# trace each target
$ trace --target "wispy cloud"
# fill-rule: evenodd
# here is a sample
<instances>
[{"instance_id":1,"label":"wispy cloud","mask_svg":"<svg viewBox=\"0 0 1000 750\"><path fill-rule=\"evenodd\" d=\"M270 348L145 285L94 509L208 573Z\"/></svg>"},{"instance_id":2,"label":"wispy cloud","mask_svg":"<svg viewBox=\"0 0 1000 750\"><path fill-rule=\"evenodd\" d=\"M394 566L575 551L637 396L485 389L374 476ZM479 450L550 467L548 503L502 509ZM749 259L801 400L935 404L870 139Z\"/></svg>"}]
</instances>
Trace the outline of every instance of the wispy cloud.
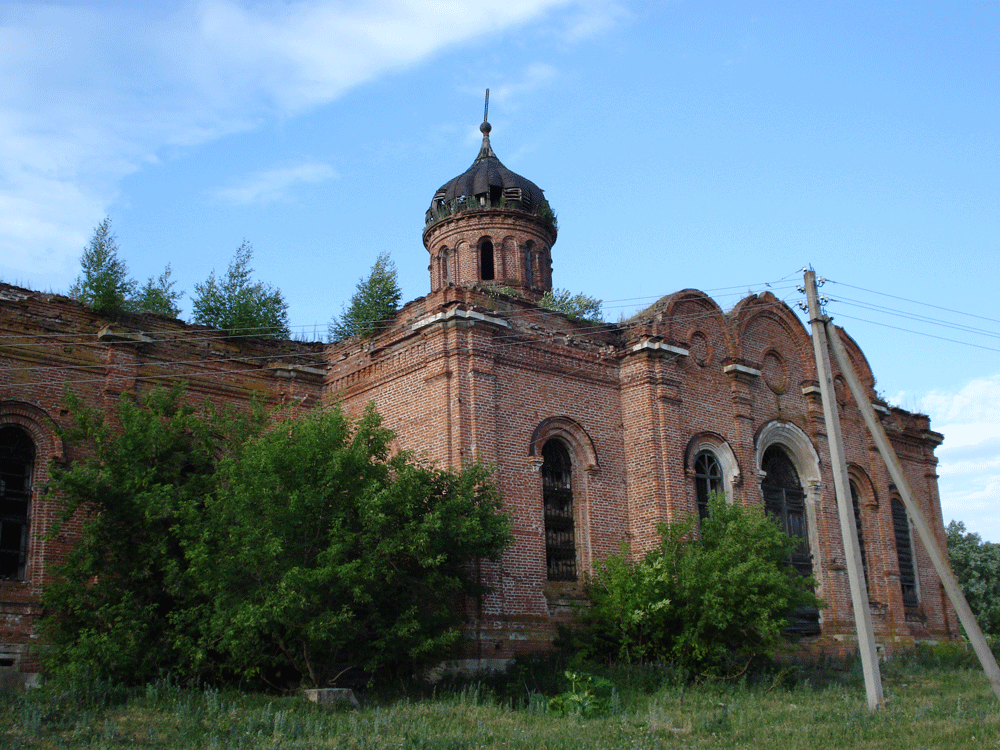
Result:
<instances>
[{"instance_id":1,"label":"wispy cloud","mask_svg":"<svg viewBox=\"0 0 1000 750\"><path fill-rule=\"evenodd\" d=\"M979 533L988 540L1000 542L1000 373L992 376L973 380L956 392L932 391L920 399L920 408L931 416L933 429L944 434L945 442L937 451L942 510L946 522L953 518L964 520L968 528Z\"/></svg>"},{"instance_id":2,"label":"wispy cloud","mask_svg":"<svg viewBox=\"0 0 1000 750\"><path fill-rule=\"evenodd\" d=\"M509 0L502 4L424 0L347 3L317 0L246 2L231 0L189 0L180 4L27 3L6 5L0 25L0 180L0 261L7 276L35 277L47 285L69 276L91 229L117 194L122 178L156 161L164 146L195 146L330 102L352 88L384 74L417 64L446 48L488 33L498 33L580 0ZM264 189L250 200L266 200Z\"/></svg>"},{"instance_id":3,"label":"wispy cloud","mask_svg":"<svg viewBox=\"0 0 1000 750\"><path fill-rule=\"evenodd\" d=\"M214 194L225 201L239 205L245 205L255 203L267 203L288 199L296 186L304 184L314 184L337 178L337 174L328 164L308 163L292 167L281 168L258 173L249 176L239 184L216 190Z\"/></svg>"}]
</instances>

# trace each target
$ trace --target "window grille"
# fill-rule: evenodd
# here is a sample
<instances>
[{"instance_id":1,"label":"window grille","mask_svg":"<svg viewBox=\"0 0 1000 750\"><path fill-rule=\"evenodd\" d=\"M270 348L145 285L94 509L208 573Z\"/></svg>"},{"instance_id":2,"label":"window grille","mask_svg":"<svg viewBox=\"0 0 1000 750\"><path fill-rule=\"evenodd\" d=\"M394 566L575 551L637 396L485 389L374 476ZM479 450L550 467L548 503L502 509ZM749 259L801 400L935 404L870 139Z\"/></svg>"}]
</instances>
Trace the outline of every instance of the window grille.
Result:
<instances>
[{"instance_id":1,"label":"window grille","mask_svg":"<svg viewBox=\"0 0 1000 750\"><path fill-rule=\"evenodd\" d=\"M572 484L571 460L567 449L559 440L549 440L542 449L543 462L542 473L547 571L548 579L554 581L577 581Z\"/></svg>"},{"instance_id":2,"label":"window grille","mask_svg":"<svg viewBox=\"0 0 1000 750\"><path fill-rule=\"evenodd\" d=\"M808 542L808 532L804 492L796 470L790 459L780 447L772 446L765 451L761 467L765 475L761 487L767 513L777 520L783 531L788 535L799 540L798 546L792 551L789 562L803 576L812 576L812 559ZM815 634L820 632L818 608L804 607L795 610L790 617L789 630L802 634Z\"/></svg>"},{"instance_id":3,"label":"window grille","mask_svg":"<svg viewBox=\"0 0 1000 750\"><path fill-rule=\"evenodd\" d=\"M866 587L870 589L870 583L864 539L861 509L858 490L854 482L849 483L856 526L857 543L859 548Z\"/></svg>"},{"instance_id":4,"label":"window grille","mask_svg":"<svg viewBox=\"0 0 1000 750\"><path fill-rule=\"evenodd\" d=\"M898 564L900 572L900 582L904 606L914 607L919 605L916 573L908 515L902 501L896 498L891 498L891 505Z\"/></svg>"},{"instance_id":5,"label":"window grille","mask_svg":"<svg viewBox=\"0 0 1000 750\"><path fill-rule=\"evenodd\" d=\"M22 580L25 576L28 536L28 518L31 493L31 481L35 450L30 437L20 428L13 426L0 427L0 579Z\"/></svg>"},{"instance_id":6,"label":"window grille","mask_svg":"<svg viewBox=\"0 0 1000 750\"><path fill-rule=\"evenodd\" d=\"M697 506L699 519L703 520L709 517L709 499L712 493L720 493L724 491L721 466L716 456L711 451L702 451L697 454L694 463Z\"/></svg>"}]
</instances>

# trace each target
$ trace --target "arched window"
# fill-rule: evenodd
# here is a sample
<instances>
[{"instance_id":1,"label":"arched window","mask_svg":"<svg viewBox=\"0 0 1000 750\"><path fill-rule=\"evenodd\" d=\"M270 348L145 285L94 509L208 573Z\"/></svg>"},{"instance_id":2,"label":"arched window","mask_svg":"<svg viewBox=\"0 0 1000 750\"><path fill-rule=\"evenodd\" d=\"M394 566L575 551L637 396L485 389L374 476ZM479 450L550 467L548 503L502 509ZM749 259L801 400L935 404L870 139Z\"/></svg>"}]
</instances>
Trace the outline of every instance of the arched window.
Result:
<instances>
[{"instance_id":1,"label":"arched window","mask_svg":"<svg viewBox=\"0 0 1000 750\"><path fill-rule=\"evenodd\" d=\"M525 277L527 286L533 286L533 259L534 241L528 240L525 245L524 252Z\"/></svg>"},{"instance_id":2,"label":"arched window","mask_svg":"<svg viewBox=\"0 0 1000 750\"><path fill-rule=\"evenodd\" d=\"M919 605L919 599L916 572L908 515L903 502L894 496L891 500L891 508L896 546L898 564L900 573L900 584L904 606L914 607Z\"/></svg>"},{"instance_id":3,"label":"arched window","mask_svg":"<svg viewBox=\"0 0 1000 750\"><path fill-rule=\"evenodd\" d=\"M543 462L541 471L542 475L547 571L548 581L577 581L572 482L572 466L569 452L565 444L556 439L549 439L542 449Z\"/></svg>"},{"instance_id":4,"label":"arched window","mask_svg":"<svg viewBox=\"0 0 1000 750\"><path fill-rule=\"evenodd\" d=\"M850 481L849 483L856 526L857 543L859 548L864 576L867 588L869 585L869 578L864 539L861 509L858 488L854 482Z\"/></svg>"},{"instance_id":5,"label":"arched window","mask_svg":"<svg viewBox=\"0 0 1000 750\"><path fill-rule=\"evenodd\" d=\"M442 277L443 285L447 286L452 280L451 256L447 246L443 246L440 252L440 256L442 260Z\"/></svg>"},{"instance_id":6,"label":"arched window","mask_svg":"<svg viewBox=\"0 0 1000 750\"><path fill-rule=\"evenodd\" d=\"M28 519L32 473L35 455L34 444L26 432L19 427L8 425L0 427L0 579L22 580L25 576L28 536Z\"/></svg>"},{"instance_id":7,"label":"arched window","mask_svg":"<svg viewBox=\"0 0 1000 750\"><path fill-rule=\"evenodd\" d=\"M812 560L808 542L808 531L805 501L806 496L794 465L782 448L772 445L765 450L760 467L765 474L761 487L767 513L778 520L783 531L788 535L799 540L798 546L792 551L790 563L803 576L812 575ZM803 607L795 610L791 615L788 630L803 634L815 634L820 632L819 621L819 610L815 607Z\"/></svg>"},{"instance_id":8,"label":"arched window","mask_svg":"<svg viewBox=\"0 0 1000 750\"><path fill-rule=\"evenodd\" d=\"M722 470L719 460L712 451L702 450L696 456L694 462L696 497L699 519L709 518L709 498L712 493L724 493Z\"/></svg>"},{"instance_id":9,"label":"arched window","mask_svg":"<svg viewBox=\"0 0 1000 750\"><path fill-rule=\"evenodd\" d=\"M481 280L486 281L494 280L495 276L494 263L494 247L492 241L488 239L483 239L480 244L480 264Z\"/></svg>"},{"instance_id":10,"label":"arched window","mask_svg":"<svg viewBox=\"0 0 1000 750\"><path fill-rule=\"evenodd\" d=\"M762 470L766 473L762 485L766 511L778 520L785 533L800 540L797 548L793 550L791 564L803 575L812 575L812 562L809 548L805 504L805 495L796 470L790 459L780 447L772 446L765 451L762 463Z\"/></svg>"}]
</instances>

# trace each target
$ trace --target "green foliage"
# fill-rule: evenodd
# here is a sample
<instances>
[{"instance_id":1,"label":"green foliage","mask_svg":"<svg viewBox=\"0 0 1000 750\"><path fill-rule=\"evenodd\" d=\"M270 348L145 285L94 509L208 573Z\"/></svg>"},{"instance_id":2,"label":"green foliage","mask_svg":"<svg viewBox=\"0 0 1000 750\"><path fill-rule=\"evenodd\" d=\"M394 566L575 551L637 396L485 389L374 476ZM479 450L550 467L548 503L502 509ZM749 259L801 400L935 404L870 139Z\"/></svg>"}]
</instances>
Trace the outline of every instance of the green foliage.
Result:
<instances>
[{"instance_id":1,"label":"green foliage","mask_svg":"<svg viewBox=\"0 0 1000 750\"><path fill-rule=\"evenodd\" d=\"M156 280L151 276L139 291L136 303L139 310L143 312L156 314L175 318L179 317L181 311L177 303L184 294L179 291L174 291L175 282L171 278L172 270L169 263L162 274Z\"/></svg>"},{"instance_id":2,"label":"green foliage","mask_svg":"<svg viewBox=\"0 0 1000 750\"><path fill-rule=\"evenodd\" d=\"M111 219L107 216L95 229L93 237L81 256L81 272L69 290L69 296L89 306L98 313L117 318L127 313L153 313L175 317L181 313L176 303L184 293L173 291L174 282L170 280L171 271L169 263L163 273L156 281L151 277L140 290L136 281L129 277L127 265L118 256L117 239L111 231Z\"/></svg>"},{"instance_id":3,"label":"green foliage","mask_svg":"<svg viewBox=\"0 0 1000 750\"><path fill-rule=\"evenodd\" d=\"M130 684L169 673L186 680L283 675L285 685L297 675L317 686L327 684L346 668L357 674L409 674L443 655L457 638L459 596L485 594L472 561L498 557L510 541L509 520L500 510L500 499L483 466L472 465L459 472L433 469L404 454L389 456L393 433L383 428L372 408L355 424L337 408L276 421L266 430L262 412L240 418L186 405L183 390L154 391L138 405L124 397L110 418L68 396L73 426L64 436L81 458L68 467L53 466L49 497L61 505L61 524L82 523L82 532L43 593L47 669L62 679L110 678Z\"/></svg>"},{"instance_id":4,"label":"green foliage","mask_svg":"<svg viewBox=\"0 0 1000 750\"><path fill-rule=\"evenodd\" d=\"M221 436L233 428L211 410L197 411L182 402L182 389L169 391L156 390L137 405L123 395L111 425L101 412L85 406L71 394L66 399L74 422L63 438L87 446L88 453L67 467L53 465L48 497L61 503L61 525L75 519L83 523L82 534L44 592L43 629L52 648L45 653L49 666L55 673L112 677L119 680L141 680L171 669L191 670L192 645L200 639L196 619L184 616L204 605L197 581L191 577L185 551L197 529L205 496L214 493L217 456L222 448Z\"/></svg>"},{"instance_id":5,"label":"green foliage","mask_svg":"<svg viewBox=\"0 0 1000 750\"><path fill-rule=\"evenodd\" d=\"M614 685L607 679L586 673L568 670L563 673L571 685L570 690L553 697L548 704L549 713L556 716L578 716L585 719L592 718L606 714L611 710L613 700L615 696Z\"/></svg>"},{"instance_id":6,"label":"green foliage","mask_svg":"<svg viewBox=\"0 0 1000 750\"><path fill-rule=\"evenodd\" d=\"M231 261L225 276L217 280L214 270L203 284L195 284L196 295L192 301L194 322L215 327L231 334L262 336L277 338L288 338L290 334L287 313L287 305L280 291L265 283L252 280L253 269L250 265L253 251L252 246L245 239Z\"/></svg>"},{"instance_id":7,"label":"green foliage","mask_svg":"<svg viewBox=\"0 0 1000 750\"><path fill-rule=\"evenodd\" d=\"M349 305L344 306L339 317L334 317L329 326L330 340L335 342L354 336L367 337L379 332L387 321L391 319L397 310L402 297L397 278L397 270L388 253L380 253L367 279L360 279Z\"/></svg>"},{"instance_id":8,"label":"green foliage","mask_svg":"<svg viewBox=\"0 0 1000 750\"><path fill-rule=\"evenodd\" d=\"M116 317L128 311L137 286L135 281L129 278L127 265L118 256L117 240L111 229L111 219L107 217L94 229L94 234L81 257L81 273L69 290L69 295L100 313Z\"/></svg>"},{"instance_id":9,"label":"green foliage","mask_svg":"<svg viewBox=\"0 0 1000 750\"><path fill-rule=\"evenodd\" d=\"M978 533L968 533L963 522L950 521L946 530L947 546L952 569L975 616L980 627L989 638L1000 639L1000 544L983 541Z\"/></svg>"},{"instance_id":10,"label":"green foliage","mask_svg":"<svg viewBox=\"0 0 1000 750\"><path fill-rule=\"evenodd\" d=\"M700 535L696 534L697 518L660 526L661 543L640 559L632 561L627 548L601 562L587 585L592 601L583 632L584 652L597 658L633 662L666 660L697 674L715 673L730 674L744 670L754 660L769 659L786 639L787 615L796 607L818 605L810 580L800 577L786 561L797 542L788 537L759 509L728 503L719 495L710 499L711 517L702 521Z\"/></svg>"},{"instance_id":11,"label":"green foliage","mask_svg":"<svg viewBox=\"0 0 1000 750\"><path fill-rule=\"evenodd\" d=\"M545 293L539 303L542 306L562 313L572 320L594 322L602 322L602 301L583 294L573 294L564 288Z\"/></svg>"},{"instance_id":12,"label":"green foliage","mask_svg":"<svg viewBox=\"0 0 1000 750\"><path fill-rule=\"evenodd\" d=\"M544 201L536 207L534 213L542 219L551 225L553 229L558 229L558 223L557 216L547 201Z\"/></svg>"},{"instance_id":13,"label":"green foliage","mask_svg":"<svg viewBox=\"0 0 1000 750\"><path fill-rule=\"evenodd\" d=\"M784 750L819 750L849 748L923 748L938 750L978 750L995 747L1000 728L996 700L981 669L924 667L897 653L882 665L887 704L876 713L866 710L861 670L842 664L843 669L798 666L801 678L792 682L705 681L690 685L667 678L647 692L633 688L656 666L621 666L613 679L618 695L604 716L558 718L546 715L549 701L538 693L514 703L482 682L438 683L432 690L411 683L405 694L357 690L361 710L332 710L309 703L300 695L281 696L185 685L165 678L131 690L104 683L47 682L42 688L0 695L0 746L14 748L140 748L182 750L257 748L311 749L315 748L476 750L601 749L657 750L695 746L708 749L777 748ZM557 693L565 681L561 669L542 678Z\"/></svg>"},{"instance_id":14,"label":"green foliage","mask_svg":"<svg viewBox=\"0 0 1000 750\"><path fill-rule=\"evenodd\" d=\"M383 428L372 407L355 426L337 407L294 421L280 422L223 463L221 492L208 506L211 532L198 552L199 577L212 581L212 629L236 669L249 676L264 667L290 664L313 685L327 685L345 670L357 674L398 673L406 675L440 657L458 637L457 594L476 596L486 593L469 562L479 558L497 558L509 542L509 519L500 512L500 499L483 467L472 464L460 472L438 470L415 462L408 454L388 455L393 433Z\"/></svg>"}]
</instances>

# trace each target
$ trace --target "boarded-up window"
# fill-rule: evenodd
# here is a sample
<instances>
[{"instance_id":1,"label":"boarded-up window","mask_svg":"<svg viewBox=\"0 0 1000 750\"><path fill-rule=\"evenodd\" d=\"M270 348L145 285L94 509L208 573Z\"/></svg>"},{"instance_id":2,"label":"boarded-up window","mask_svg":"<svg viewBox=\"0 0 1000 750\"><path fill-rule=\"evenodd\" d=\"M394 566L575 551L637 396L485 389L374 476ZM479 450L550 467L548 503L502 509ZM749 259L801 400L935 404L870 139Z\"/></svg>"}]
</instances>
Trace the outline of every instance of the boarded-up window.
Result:
<instances>
[{"instance_id":1,"label":"boarded-up window","mask_svg":"<svg viewBox=\"0 0 1000 750\"><path fill-rule=\"evenodd\" d=\"M0 579L19 580L24 579L27 553L29 504L31 495L31 478L35 455L34 446L28 434L18 426L0 426Z\"/></svg>"},{"instance_id":2,"label":"boarded-up window","mask_svg":"<svg viewBox=\"0 0 1000 750\"><path fill-rule=\"evenodd\" d=\"M543 462L542 473L547 571L548 579L554 581L573 581L577 580L572 484L572 466L568 449L561 441L553 439L546 442L542 450Z\"/></svg>"},{"instance_id":3,"label":"boarded-up window","mask_svg":"<svg viewBox=\"0 0 1000 750\"><path fill-rule=\"evenodd\" d=\"M904 606L917 606L919 602L914 558L908 516L904 504L897 498L891 498L891 505L898 564L900 572L900 582Z\"/></svg>"}]
</instances>

